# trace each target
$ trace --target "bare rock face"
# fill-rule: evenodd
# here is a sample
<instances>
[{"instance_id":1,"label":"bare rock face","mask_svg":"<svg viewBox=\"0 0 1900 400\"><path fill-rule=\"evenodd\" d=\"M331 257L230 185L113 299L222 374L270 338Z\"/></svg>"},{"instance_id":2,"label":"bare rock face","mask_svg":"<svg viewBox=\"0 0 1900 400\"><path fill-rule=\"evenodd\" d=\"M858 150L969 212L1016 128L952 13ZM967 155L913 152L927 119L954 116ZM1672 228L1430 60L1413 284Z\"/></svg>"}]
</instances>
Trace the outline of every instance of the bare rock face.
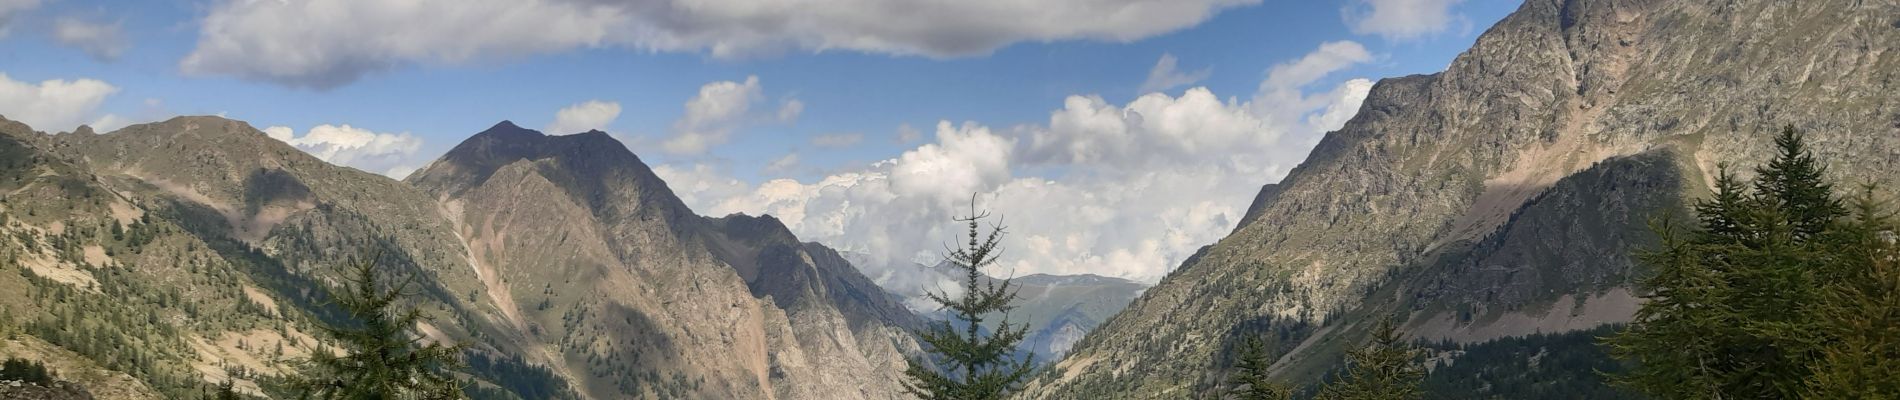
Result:
<instances>
[{"instance_id":1,"label":"bare rock face","mask_svg":"<svg viewBox=\"0 0 1900 400\"><path fill-rule=\"evenodd\" d=\"M1641 221L1704 193L1718 164L1757 165L1770 154L1769 138L1787 124L1805 133L1838 182L1900 181L1900 58L1892 53L1900 38L1897 2L1530 0L1483 35L1443 73L1383 80L1375 86L1356 118L1321 141L1307 160L1281 182L1265 187L1236 232L1196 255L1079 344L1070 356L1031 384L1026 398L1086 398L1113 393L1122 398L1195 397L1218 389L1232 344L1242 336L1268 337L1281 355L1279 375L1305 383L1338 362L1338 354L1379 318L1398 314L1414 336L1469 340L1578 329L1627 320L1635 305L1630 283L1637 271L1626 254L1647 242Z\"/></svg>"}]
</instances>

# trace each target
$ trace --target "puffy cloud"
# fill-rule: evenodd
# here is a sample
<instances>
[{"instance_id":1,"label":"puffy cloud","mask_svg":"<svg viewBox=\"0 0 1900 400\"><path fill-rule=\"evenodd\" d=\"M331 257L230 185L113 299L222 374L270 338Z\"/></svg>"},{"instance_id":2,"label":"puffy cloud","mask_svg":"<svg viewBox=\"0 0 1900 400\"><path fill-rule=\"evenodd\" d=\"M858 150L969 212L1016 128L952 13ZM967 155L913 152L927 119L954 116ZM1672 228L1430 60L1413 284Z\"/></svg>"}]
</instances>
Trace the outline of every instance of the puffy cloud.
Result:
<instances>
[{"instance_id":1,"label":"puffy cloud","mask_svg":"<svg viewBox=\"0 0 1900 400\"><path fill-rule=\"evenodd\" d=\"M419 163L415 158L422 145L422 140L407 133L379 133L345 124L340 126L324 124L312 128L302 136L297 136L292 128L280 126L273 126L262 129L267 136L285 142L327 162L384 174L393 178L401 179L415 170Z\"/></svg>"},{"instance_id":2,"label":"puffy cloud","mask_svg":"<svg viewBox=\"0 0 1900 400\"><path fill-rule=\"evenodd\" d=\"M1097 96L1069 96L1063 109L1052 113L1047 129L1033 129L1027 161L1038 163L1085 164L1108 170L1145 170L1161 165L1195 164L1222 161L1206 158L1208 154L1254 152L1273 145L1281 132L1250 113L1246 105L1220 100L1209 89L1197 87L1188 90L1178 98L1159 93L1144 95L1124 106L1110 105Z\"/></svg>"},{"instance_id":3,"label":"puffy cloud","mask_svg":"<svg viewBox=\"0 0 1900 400\"><path fill-rule=\"evenodd\" d=\"M755 104L764 101L763 88L757 76L748 76L743 82L727 81L714 82L703 85L695 96L684 104L684 113L672 126L673 134L661 143L661 148L667 152L680 155L693 155L702 154L712 147L726 143L735 131L751 126L769 122L792 123L803 112L804 104L795 98L787 98L775 113L767 114L763 111L754 112Z\"/></svg>"},{"instance_id":4,"label":"puffy cloud","mask_svg":"<svg viewBox=\"0 0 1900 400\"><path fill-rule=\"evenodd\" d=\"M1015 142L992 133L989 128L970 122L958 126L944 120L937 125L938 142L924 145L904 153L897 158L890 172L891 188L896 194L932 200L943 205L953 205L973 193L989 192L1010 178L1009 161Z\"/></svg>"},{"instance_id":5,"label":"puffy cloud","mask_svg":"<svg viewBox=\"0 0 1900 400\"><path fill-rule=\"evenodd\" d=\"M192 74L219 74L305 87L330 88L351 82L367 74L410 62L456 64L480 59L507 58L606 44L618 21L627 19L627 10L579 1L513 0L435 0L389 1L375 0L281 1L223 0L211 6L208 14L201 20L197 45L180 63L180 70Z\"/></svg>"},{"instance_id":6,"label":"puffy cloud","mask_svg":"<svg viewBox=\"0 0 1900 400\"><path fill-rule=\"evenodd\" d=\"M111 95L118 92L119 88L103 81L88 79L65 80L57 79L33 83L12 80L4 73L0 73L0 115L25 123L36 129L49 132L70 131L90 118L101 118L97 122L113 122L105 117L94 117L95 112L103 101Z\"/></svg>"},{"instance_id":7,"label":"puffy cloud","mask_svg":"<svg viewBox=\"0 0 1900 400\"><path fill-rule=\"evenodd\" d=\"M739 58L793 50L817 51L842 50L887 54L950 57L984 54L1015 42L1073 40L1132 41L1193 26L1228 8L1256 4L1260 0L979 0L922 2L907 0L421 0L399 1L365 0L295 1L220 0L204 16L196 48L180 64L185 72L228 75L319 88L343 85L370 73L412 63L451 64L588 48L613 47L658 51L704 52L718 58Z\"/></svg>"},{"instance_id":8,"label":"puffy cloud","mask_svg":"<svg viewBox=\"0 0 1900 400\"><path fill-rule=\"evenodd\" d=\"M1325 76L1358 64L1371 61L1373 57L1361 44L1350 41L1324 42L1315 50L1296 60L1278 64L1270 68L1265 79L1261 82L1252 101L1255 114L1274 124L1289 124L1300 119L1305 112L1324 105L1328 98L1317 96L1308 96L1304 89Z\"/></svg>"},{"instance_id":9,"label":"puffy cloud","mask_svg":"<svg viewBox=\"0 0 1900 400\"><path fill-rule=\"evenodd\" d=\"M1357 0L1355 4L1346 7L1342 12L1348 26L1354 33L1379 35L1389 40L1406 40L1441 33L1454 23L1462 21L1463 17L1452 13L1451 9L1465 0Z\"/></svg>"},{"instance_id":10,"label":"puffy cloud","mask_svg":"<svg viewBox=\"0 0 1900 400\"><path fill-rule=\"evenodd\" d=\"M13 17L23 12L37 8L41 2L40 0L0 0L0 38L7 36L8 28Z\"/></svg>"},{"instance_id":11,"label":"puffy cloud","mask_svg":"<svg viewBox=\"0 0 1900 400\"><path fill-rule=\"evenodd\" d=\"M89 22L70 17L63 17L55 20L52 33L55 40L65 45L76 48L101 61L114 61L130 46L123 35L120 23L99 23Z\"/></svg>"},{"instance_id":12,"label":"puffy cloud","mask_svg":"<svg viewBox=\"0 0 1900 400\"><path fill-rule=\"evenodd\" d=\"M585 132L589 130L603 130L618 117L622 109L620 104L616 102L594 100L590 100L563 108L557 112L554 121L544 128L543 132L553 135L561 135Z\"/></svg>"},{"instance_id":13,"label":"puffy cloud","mask_svg":"<svg viewBox=\"0 0 1900 400\"><path fill-rule=\"evenodd\" d=\"M1171 54L1164 53L1149 73L1146 79L1139 88L1137 92L1144 93L1157 92L1192 84L1207 78L1211 73L1211 69L1206 68L1194 71L1177 71L1178 59Z\"/></svg>"},{"instance_id":14,"label":"puffy cloud","mask_svg":"<svg viewBox=\"0 0 1900 400\"><path fill-rule=\"evenodd\" d=\"M862 142L863 138L863 134L857 133L834 133L815 136L811 139L811 143L815 146L823 148L841 148L853 146Z\"/></svg>"},{"instance_id":15,"label":"puffy cloud","mask_svg":"<svg viewBox=\"0 0 1900 400\"><path fill-rule=\"evenodd\" d=\"M664 166L655 169L694 210L713 216L737 212L775 215L804 240L814 240L861 255L881 284L902 281L909 262L935 263L946 245L955 242L964 231L951 218L967 213L971 194L978 193L978 207L993 212L1009 230L1002 262L990 273L1002 275L1091 273L1154 282L1202 246L1223 238L1236 225L1262 184L1277 181L1304 157L1319 136L1350 118L1365 98L1371 81L1357 79L1324 88L1311 88L1326 76L1371 57L1355 44L1327 43L1307 56L1277 66L1267 73L1271 91L1248 102L1220 98L1206 88L1190 88L1178 97L1153 92L1117 106L1097 96L1071 96L1044 122L998 130L973 122L936 124L935 139L892 158L806 182L781 178L752 185L706 165Z\"/></svg>"},{"instance_id":16,"label":"puffy cloud","mask_svg":"<svg viewBox=\"0 0 1900 400\"><path fill-rule=\"evenodd\" d=\"M1374 84L1372 80L1360 78L1350 80L1340 85L1322 98L1331 100L1322 111L1316 114L1309 115L1307 122L1311 128L1309 132L1324 132L1336 130L1342 127L1351 117L1355 116L1360 106L1366 98Z\"/></svg>"},{"instance_id":17,"label":"puffy cloud","mask_svg":"<svg viewBox=\"0 0 1900 400\"><path fill-rule=\"evenodd\" d=\"M652 168L655 173L663 178L682 201L695 206L695 210L705 214L720 215L725 214L713 214L714 204L731 199L750 194L752 189L750 185L733 177L727 172L718 170L711 165L697 164L685 167L669 164L662 164Z\"/></svg>"}]
</instances>

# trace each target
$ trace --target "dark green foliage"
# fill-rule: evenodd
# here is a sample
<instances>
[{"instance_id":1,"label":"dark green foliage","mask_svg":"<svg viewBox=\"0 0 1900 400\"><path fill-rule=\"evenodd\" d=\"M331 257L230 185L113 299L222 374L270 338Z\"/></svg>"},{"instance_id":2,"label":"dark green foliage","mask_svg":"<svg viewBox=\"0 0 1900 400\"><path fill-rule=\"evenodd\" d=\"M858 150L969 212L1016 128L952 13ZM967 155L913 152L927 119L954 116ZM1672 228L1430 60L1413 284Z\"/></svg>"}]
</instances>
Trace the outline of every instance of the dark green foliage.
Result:
<instances>
[{"instance_id":1,"label":"dark green foliage","mask_svg":"<svg viewBox=\"0 0 1900 400\"><path fill-rule=\"evenodd\" d=\"M0 363L0 381L17 381L44 386L51 386L54 377L44 364L37 361L31 361L19 358L10 358Z\"/></svg>"},{"instance_id":2,"label":"dark green foliage","mask_svg":"<svg viewBox=\"0 0 1900 400\"><path fill-rule=\"evenodd\" d=\"M1638 398L1636 394L1611 386L1604 374L1619 374L1628 367L1611 357L1605 349L1597 344L1600 337L1620 331L1622 326L1604 326L1592 330L1554 334L1535 334L1530 336L1506 338L1471 345L1441 344L1432 346L1435 350L1460 352L1448 363L1440 364L1431 370L1422 385L1429 399L1627 399Z\"/></svg>"},{"instance_id":3,"label":"dark green foliage","mask_svg":"<svg viewBox=\"0 0 1900 400\"><path fill-rule=\"evenodd\" d=\"M1233 374L1230 378L1231 383L1235 389L1233 397L1242 400L1288 400L1292 398L1291 389L1270 379L1270 368L1273 362L1264 343L1257 338L1249 337L1241 347L1241 352Z\"/></svg>"},{"instance_id":4,"label":"dark green foliage","mask_svg":"<svg viewBox=\"0 0 1900 400\"><path fill-rule=\"evenodd\" d=\"M1003 227L995 225L986 237L979 235L979 222L988 214L976 214L973 201L971 216L956 219L968 224L968 247L955 250L948 257L948 261L966 273L964 293L955 300L944 294L931 293L929 297L951 311L964 329L960 330L949 321L937 321L919 335L930 351L942 361L937 364L915 358L910 360L904 384L907 392L925 399L1002 399L1015 390L1019 384L1033 369L1033 355L1019 359L1012 357L1017 345L1026 335L1026 327L1010 323L1006 317L1016 293L1010 279L985 280L981 269L995 263ZM986 334L982 329L984 316L991 313L1005 314L994 330Z\"/></svg>"},{"instance_id":5,"label":"dark green foliage","mask_svg":"<svg viewBox=\"0 0 1900 400\"><path fill-rule=\"evenodd\" d=\"M1811 398L1850 398L1863 399L1900 397L1900 245L1896 244L1895 232L1900 232L1887 205L1875 199L1873 188L1868 187L1856 198L1852 221L1842 225L1834 239L1847 246L1841 254L1842 265L1860 267L1844 269L1842 279L1828 289L1816 313L1825 336L1835 340L1821 351L1821 359L1814 365L1807 395Z\"/></svg>"},{"instance_id":6,"label":"dark green foliage","mask_svg":"<svg viewBox=\"0 0 1900 400\"><path fill-rule=\"evenodd\" d=\"M1684 230L1665 220L1656 226L1663 245L1640 256L1656 273L1643 283L1651 292L1628 330L1606 341L1617 356L1639 364L1617 379L1628 387L1664 399L1782 399L1816 395L1820 398L1891 398L1899 394L1900 366L1886 361L1897 353L1893 327L1900 305L1882 279L1892 279L1891 226L1869 187L1858 202L1853 219L1824 176L1825 170L1805 148L1801 136L1788 129L1776 138L1777 156L1758 170L1752 191L1725 170L1719 176L1714 197L1696 205L1698 229Z\"/></svg>"},{"instance_id":7,"label":"dark green foliage","mask_svg":"<svg viewBox=\"0 0 1900 400\"><path fill-rule=\"evenodd\" d=\"M1809 239L1819 235L1838 218L1847 213L1840 199L1835 196L1832 186L1824 180L1825 170L1806 148L1802 136L1796 132L1792 126L1787 126L1775 139L1777 154L1774 159L1757 169L1757 177L1754 183L1758 198L1767 209L1778 212L1785 221L1797 241Z\"/></svg>"},{"instance_id":8,"label":"dark green foliage","mask_svg":"<svg viewBox=\"0 0 1900 400\"><path fill-rule=\"evenodd\" d=\"M516 398L527 399L570 399L577 398L576 394L568 388L565 382L548 369L525 362L517 355L506 357L494 357L478 352L469 352L465 357L468 373L499 386L504 391ZM503 395L497 394L488 396L478 395L478 388L473 385L466 385L469 397L474 399L493 398L510 398Z\"/></svg>"},{"instance_id":9,"label":"dark green foliage","mask_svg":"<svg viewBox=\"0 0 1900 400\"><path fill-rule=\"evenodd\" d=\"M1374 329L1372 338L1365 347L1348 352L1345 372L1335 381L1325 385L1316 398L1322 400L1399 400L1418 399L1422 397L1421 383L1425 375L1423 367L1419 363L1424 351L1401 340L1393 320L1384 320Z\"/></svg>"},{"instance_id":10,"label":"dark green foliage","mask_svg":"<svg viewBox=\"0 0 1900 400\"><path fill-rule=\"evenodd\" d=\"M401 309L398 303L411 294L406 293L413 276L391 286L380 282L372 256L349 267L346 286L332 297L350 317L349 325L322 327L347 354L338 356L325 351L313 352L305 375L295 379L293 386L306 398L337 399L456 399L464 397L459 384L446 370L460 367L460 346L446 346L439 343L420 344L421 338L414 330L423 315L416 309Z\"/></svg>"}]
</instances>

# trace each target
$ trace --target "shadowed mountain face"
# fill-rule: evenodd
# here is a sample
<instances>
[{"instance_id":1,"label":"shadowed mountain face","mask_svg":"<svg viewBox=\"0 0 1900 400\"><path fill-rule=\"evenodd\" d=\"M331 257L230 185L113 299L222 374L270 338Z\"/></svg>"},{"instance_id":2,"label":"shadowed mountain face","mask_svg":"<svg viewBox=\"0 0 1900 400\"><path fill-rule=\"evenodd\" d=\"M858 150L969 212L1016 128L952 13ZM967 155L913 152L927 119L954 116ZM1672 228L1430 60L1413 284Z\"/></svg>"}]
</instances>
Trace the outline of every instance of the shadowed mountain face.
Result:
<instances>
[{"instance_id":1,"label":"shadowed mountain face","mask_svg":"<svg viewBox=\"0 0 1900 400\"><path fill-rule=\"evenodd\" d=\"M551 137L504 122L473 137L404 182L327 164L239 122L211 117L183 117L108 133L45 134L2 120L0 202L0 254L25 265L27 274L0 274L9 326L30 326L22 342L0 346L0 353L45 346L47 359L102 371L84 383L159 397L196 392L198 383L235 378L245 390L260 390L252 378L226 374L232 365L262 374L280 374L317 342L311 320L334 318L320 286L335 279L337 264L372 253L389 273L418 276L415 305L433 318L419 332L429 339L465 342L483 359L472 373L483 388L527 398L893 398L905 358L919 350L909 332L917 318L828 248L800 241L769 217L704 218L694 214L631 151L601 132ZM89 308L100 315L152 315L151 326L98 330L29 321ZM78 340L113 340L150 344L139 360L170 365L116 378L109 372L126 368L112 354L57 349L105 349ZM80 339L57 334L62 330L100 332ZM67 295L26 297L40 292L71 292Z\"/></svg>"},{"instance_id":2,"label":"shadowed mountain face","mask_svg":"<svg viewBox=\"0 0 1900 400\"><path fill-rule=\"evenodd\" d=\"M1278 376L1293 383L1315 383L1379 318L1398 317L1411 337L1471 342L1537 333L1582 330L1629 319L1638 303L1630 282L1642 272L1627 255L1652 241L1643 224L1704 194L1718 165L1754 166L1767 159L1772 135L1788 124L1803 132L1838 182L1900 183L1900 58L1891 51L1900 38L1892 16L1900 14L1895 2L1531 0L1486 32L1442 73L1381 80L1354 119L1322 140L1305 162L1282 181L1265 187L1233 234L1204 249L1079 343L1065 360L1032 383L1025 398L1178 398L1219 392L1238 340L1258 336L1276 348Z\"/></svg>"}]
</instances>

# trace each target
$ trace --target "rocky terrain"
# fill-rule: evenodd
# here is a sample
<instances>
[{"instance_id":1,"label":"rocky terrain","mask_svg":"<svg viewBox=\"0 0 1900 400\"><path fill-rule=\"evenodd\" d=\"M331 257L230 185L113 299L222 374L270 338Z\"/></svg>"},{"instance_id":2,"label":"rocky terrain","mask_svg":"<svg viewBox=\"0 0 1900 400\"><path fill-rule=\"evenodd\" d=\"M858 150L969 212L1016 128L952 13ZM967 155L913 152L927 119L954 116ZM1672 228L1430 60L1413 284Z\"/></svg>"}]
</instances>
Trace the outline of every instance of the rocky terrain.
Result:
<instances>
[{"instance_id":1,"label":"rocky terrain","mask_svg":"<svg viewBox=\"0 0 1900 400\"><path fill-rule=\"evenodd\" d=\"M390 274L420 277L414 304L433 319L420 329L427 339L468 343L477 361L467 377L488 398L894 398L905 358L919 350L910 333L917 318L830 249L799 241L771 217L704 218L692 213L627 149L600 132L551 137L504 122L475 136L404 182L323 162L239 122L215 117L182 117L108 132L42 133L12 121L0 125L0 257L8 261L0 279L0 328L58 350L40 358L94 366L101 378L81 384L101 398L172 398L199 394L207 384L233 379L242 393L271 394L274 378L290 372L293 361L323 346L314 325L337 315L320 287L335 280L337 265L372 256ZM0 353L24 355L27 347L7 346Z\"/></svg>"},{"instance_id":2,"label":"rocky terrain","mask_svg":"<svg viewBox=\"0 0 1900 400\"><path fill-rule=\"evenodd\" d=\"M1280 182L1265 187L1236 232L1199 252L1077 345L1067 358L1031 383L1026 398L1194 398L1220 389L1237 340L1251 336L1266 339L1278 353L1277 375L1292 383L1315 383L1378 319L1397 318L1413 338L1471 341L1586 329L1630 318L1639 292L1630 284L1641 272L1627 255L1647 242L1645 221L1677 211L1705 191L1719 165L1753 166L1767 157L1770 137L1789 124L1807 136L1838 182L1900 182L1900 60L1891 51L1900 41L1900 3L1889 1L1694 1L1530 0L1483 35L1442 73L1382 80L1374 87L1357 116L1321 141L1306 161Z\"/></svg>"}]
</instances>

